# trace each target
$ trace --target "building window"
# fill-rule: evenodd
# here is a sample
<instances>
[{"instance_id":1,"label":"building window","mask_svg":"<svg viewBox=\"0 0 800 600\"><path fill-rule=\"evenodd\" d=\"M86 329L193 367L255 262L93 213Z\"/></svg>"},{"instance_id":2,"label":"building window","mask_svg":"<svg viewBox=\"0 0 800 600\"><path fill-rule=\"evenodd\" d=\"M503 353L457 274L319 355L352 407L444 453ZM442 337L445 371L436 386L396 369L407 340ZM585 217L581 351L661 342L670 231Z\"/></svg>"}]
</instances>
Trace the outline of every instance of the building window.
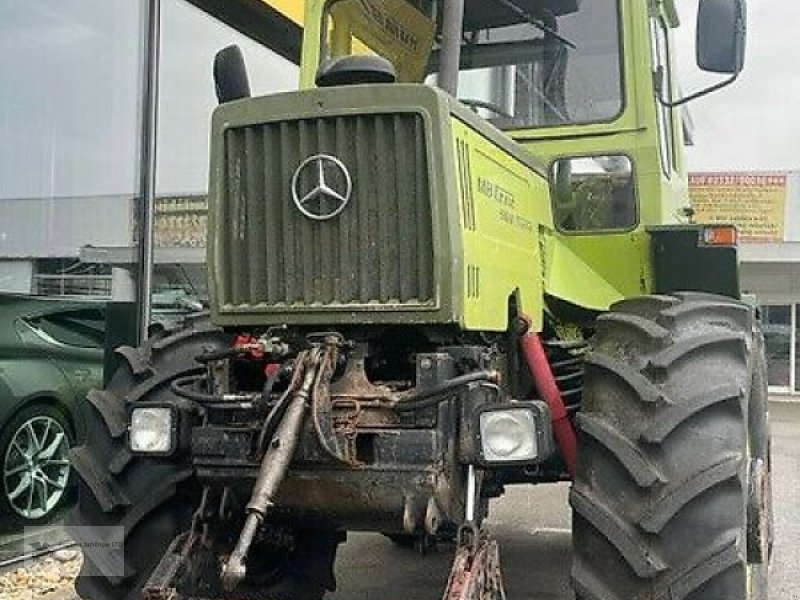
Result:
<instances>
[{"instance_id":1,"label":"building window","mask_svg":"<svg viewBox=\"0 0 800 600\"><path fill-rule=\"evenodd\" d=\"M108 265L88 263L83 263L76 259L38 259L36 263L33 291L36 295L51 296L86 297L111 298L111 271Z\"/></svg>"},{"instance_id":2,"label":"building window","mask_svg":"<svg viewBox=\"0 0 800 600\"><path fill-rule=\"evenodd\" d=\"M792 326L792 305L767 305L762 307L762 324L765 340L769 387L782 391L789 391L791 382Z\"/></svg>"},{"instance_id":3,"label":"building window","mask_svg":"<svg viewBox=\"0 0 800 600\"><path fill-rule=\"evenodd\" d=\"M299 68L275 52L222 23L185 0L166 0L162 6L162 26L158 149L157 196L183 196L206 193L208 184L209 138L211 115L217 104L212 69L215 53L230 44L238 44L245 55L253 95L262 95L297 89Z\"/></svg>"},{"instance_id":4,"label":"building window","mask_svg":"<svg viewBox=\"0 0 800 600\"><path fill-rule=\"evenodd\" d=\"M208 202L209 139L212 114L217 105L212 67L216 52L234 43L244 52L253 95L264 95L297 89L299 68L273 51L224 24L185 0L166 0L162 5L162 29L157 178L154 241L156 247L152 307L153 320L167 327L175 326L181 314L204 308L208 301L205 260Z\"/></svg>"}]
</instances>

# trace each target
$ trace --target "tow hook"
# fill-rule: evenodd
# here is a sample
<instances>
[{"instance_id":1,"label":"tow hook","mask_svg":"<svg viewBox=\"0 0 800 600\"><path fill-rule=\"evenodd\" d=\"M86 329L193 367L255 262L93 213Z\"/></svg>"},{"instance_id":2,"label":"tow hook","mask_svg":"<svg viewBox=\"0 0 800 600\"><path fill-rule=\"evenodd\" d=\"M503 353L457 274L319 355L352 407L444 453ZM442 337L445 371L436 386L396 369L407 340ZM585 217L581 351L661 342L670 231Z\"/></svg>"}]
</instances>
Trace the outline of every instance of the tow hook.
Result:
<instances>
[{"instance_id":1,"label":"tow hook","mask_svg":"<svg viewBox=\"0 0 800 600\"><path fill-rule=\"evenodd\" d=\"M475 467L468 465L465 520L458 532L456 555L442 600L506 600L500 566L498 542L490 538L487 531L478 527L475 522L475 505L477 498Z\"/></svg>"}]
</instances>

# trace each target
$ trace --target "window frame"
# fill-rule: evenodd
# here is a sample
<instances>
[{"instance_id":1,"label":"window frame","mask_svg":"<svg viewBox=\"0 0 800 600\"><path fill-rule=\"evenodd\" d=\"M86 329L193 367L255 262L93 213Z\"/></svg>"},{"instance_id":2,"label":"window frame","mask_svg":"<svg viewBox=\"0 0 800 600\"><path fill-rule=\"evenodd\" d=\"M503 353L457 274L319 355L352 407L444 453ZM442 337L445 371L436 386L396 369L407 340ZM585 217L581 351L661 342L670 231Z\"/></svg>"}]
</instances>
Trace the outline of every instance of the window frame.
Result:
<instances>
[{"instance_id":1,"label":"window frame","mask_svg":"<svg viewBox=\"0 0 800 600\"><path fill-rule=\"evenodd\" d=\"M659 15L650 17L649 22L651 54L651 67L654 84L659 69L663 69L662 74L662 92L670 101L673 96L673 74L671 62L671 54L669 29L663 17ZM672 179L673 174L678 171L675 129L675 112L673 108L664 105L660 100L655 85L653 99L654 99L658 132L659 154L662 171L666 179Z\"/></svg>"},{"instance_id":2,"label":"window frame","mask_svg":"<svg viewBox=\"0 0 800 600\"><path fill-rule=\"evenodd\" d=\"M553 224L556 231L567 236L583 236L617 234L628 234L638 229L641 224L641 212L639 188L637 184L637 166L633 156L629 152L609 150L582 154L565 154L554 157L548 165L547 174L551 209L553 216ZM631 179L633 183L633 201L634 217L633 224L628 228L597 229L585 230L587 229L572 230L561 228L555 217L555 194L553 170L555 165L559 160L603 157L606 156L620 156L628 159L631 166Z\"/></svg>"}]
</instances>

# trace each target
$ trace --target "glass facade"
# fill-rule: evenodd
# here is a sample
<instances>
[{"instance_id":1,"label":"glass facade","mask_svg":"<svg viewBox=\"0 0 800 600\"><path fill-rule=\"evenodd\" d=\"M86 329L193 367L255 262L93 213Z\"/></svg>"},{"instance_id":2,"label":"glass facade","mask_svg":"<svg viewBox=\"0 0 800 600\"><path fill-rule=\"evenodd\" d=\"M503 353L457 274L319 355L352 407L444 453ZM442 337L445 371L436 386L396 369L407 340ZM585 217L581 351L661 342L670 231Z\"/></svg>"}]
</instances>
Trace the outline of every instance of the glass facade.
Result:
<instances>
[{"instance_id":1,"label":"glass facade","mask_svg":"<svg viewBox=\"0 0 800 600\"><path fill-rule=\"evenodd\" d=\"M793 361L794 367L793 371L794 389L795 393L800 393L800 304L796 304L794 314L794 356Z\"/></svg>"},{"instance_id":2,"label":"glass facade","mask_svg":"<svg viewBox=\"0 0 800 600\"><path fill-rule=\"evenodd\" d=\"M10 0L0 3L0 70L5 78L0 90L0 126L5 142L0 148L0 291L51 296L92 297L133 301L138 278L136 209L141 193L140 143L142 126L143 75L146 0ZM175 324L171 313L197 307L206 294L204 261L210 120L216 101L212 72L214 54L231 43L242 47L248 66L254 95L296 89L297 66L184 0L161 0L161 39L157 143L154 293L154 310L166 324Z\"/></svg>"},{"instance_id":3,"label":"glass facade","mask_svg":"<svg viewBox=\"0 0 800 600\"><path fill-rule=\"evenodd\" d=\"M102 387L106 346L133 343L136 334L135 301L145 266L137 263L140 244L137 211L144 193L141 187L150 173L142 163L147 82L145 41L151 24L148 7L160 5L160 38L156 151L155 219L152 315L153 327L177 327L187 313L205 308L205 251L210 119L217 102L212 74L215 52L233 43L242 47L250 71L253 94L266 94L296 89L299 68L270 49L233 30L186 0L5 0L0 3L0 129L4 138L0 150L0 430L0 529L11 531L58 512L66 500L61 482L69 477L68 449L82 434L68 423L81 423L83 402L89 389ZM30 476L32 449L45 443L59 461L36 463L49 479ZM31 398L53 398L65 410L53 412ZM60 541L60 533L51 532L46 542ZM28 421L12 422L22 413ZM0 560L7 552L0 542Z\"/></svg>"},{"instance_id":4,"label":"glass facade","mask_svg":"<svg viewBox=\"0 0 800 600\"><path fill-rule=\"evenodd\" d=\"M762 306L762 317L768 367L768 379L771 389L778 393L800 393L800 303L788 303L784 304L773 304Z\"/></svg>"},{"instance_id":5,"label":"glass facade","mask_svg":"<svg viewBox=\"0 0 800 600\"><path fill-rule=\"evenodd\" d=\"M786 390L790 388L791 371L792 309L791 305L767 305L762 307L762 316L768 367L768 382L771 387Z\"/></svg>"},{"instance_id":6,"label":"glass facade","mask_svg":"<svg viewBox=\"0 0 800 600\"><path fill-rule=\"evenodd\" d=\"M0 147L0 291L44 294L109 296L112 276L108 266L79 262L80 248L87 246L105 246L131 242L131 202L138 194L139 177L138 156L143 20L143 3L135 0L8 0L0 3L0 72L4 75L0 93L0 126L4 143Z\"/></svg>"},{"instance_id":7,"label":"glass facade","mask_svg":"<svg viewBox=\"0 0 800 600\"><path fill-rule=\"evenodd\" d=\"M156 326L176 327L186 313L203 308L207 300L205 254L210 120L217 103L212 71L216 51L234 43L242 49L250 76L251 90L255 96L296 89L298 77L297 66L217 20L185 0L162 0L162 35L160 61L156 202L155 208L153 300L152 320Z\"/></svg>"}]
</instances>

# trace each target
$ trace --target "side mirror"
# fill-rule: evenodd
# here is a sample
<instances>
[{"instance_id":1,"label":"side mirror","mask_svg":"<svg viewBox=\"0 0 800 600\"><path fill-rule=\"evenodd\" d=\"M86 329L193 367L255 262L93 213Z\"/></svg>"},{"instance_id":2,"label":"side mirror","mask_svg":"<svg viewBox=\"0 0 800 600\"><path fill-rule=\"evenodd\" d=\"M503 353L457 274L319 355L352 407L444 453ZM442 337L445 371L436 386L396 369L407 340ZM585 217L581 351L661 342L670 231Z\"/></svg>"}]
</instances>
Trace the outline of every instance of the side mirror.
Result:
<instances>
[{"instance_id":1,"label":"side mirror","mask_svg":"<svg viewBox=\"0 0 800 600\"><path fill-rule=\"evenodd\" d=\"M236 45L231 45L217 52L214 62L214 79L217 97L220 104L248 97L251 95L248 74L241 49Z\"/></svg>"},{"instance_id":2,"label":"side mirror","mask_svg":"<svg viewBox=\"0 0 800 600\"><path fill-rule=\"evenodd\" d=\"M743 70L746 41L746 0L701 0L699 5L697 23L696 57L699 68L706 71L725 74L737 74Z\"/></svg>"},{"instance_id":3,"label":"side mirror","mask_svg":"<svg viewBox=\"0 0 800 600\"><path fill-rule=\"evenodd\" d=\"M696 34L696 58L698 66L701 70L730 75L727 79L677 100L664 97L661 89L656 84L656 97L662 105L671 108L680 106L723 88L735 82L743 69L746 43L746 0L699 0Z\"/></svg>"}]
</instances>

